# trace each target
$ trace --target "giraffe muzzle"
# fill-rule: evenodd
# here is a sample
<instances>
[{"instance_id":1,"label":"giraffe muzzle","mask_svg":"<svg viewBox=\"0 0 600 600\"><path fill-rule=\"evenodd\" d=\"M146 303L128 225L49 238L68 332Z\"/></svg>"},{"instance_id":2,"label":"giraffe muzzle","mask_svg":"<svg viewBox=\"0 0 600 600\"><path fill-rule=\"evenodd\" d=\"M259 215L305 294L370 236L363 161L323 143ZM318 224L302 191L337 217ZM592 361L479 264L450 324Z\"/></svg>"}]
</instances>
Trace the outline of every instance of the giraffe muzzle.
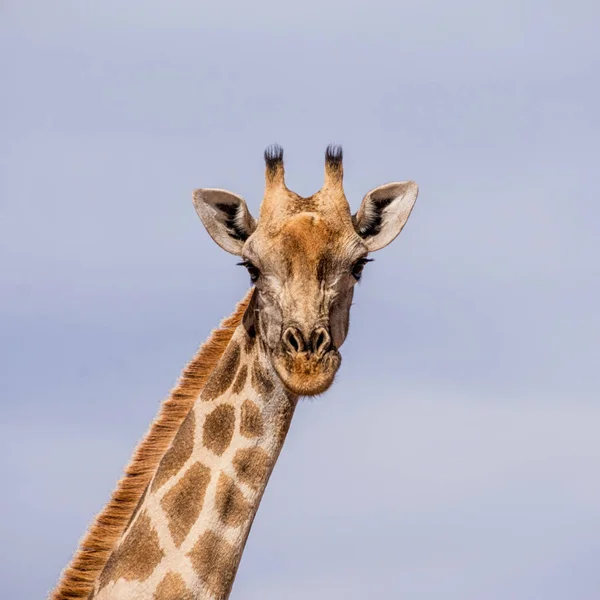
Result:
<instances>
[{"instance_id":1,"label":"giraffe muzzle","mask_svg":"<svg viewBox=\"0 0 600 600\"><path fill-rule=\"evenodd\" d=\"M303 333L299 327L289 326L284 329L281 340L282 352L274 357L274 365L279 376L283 383L294 393L305 396L319 394L325 391L332 383L341 362L341 356L333 345L331 335L328 329L322 326L315 327L308 335Z\"/></svg>"}]
</instances>

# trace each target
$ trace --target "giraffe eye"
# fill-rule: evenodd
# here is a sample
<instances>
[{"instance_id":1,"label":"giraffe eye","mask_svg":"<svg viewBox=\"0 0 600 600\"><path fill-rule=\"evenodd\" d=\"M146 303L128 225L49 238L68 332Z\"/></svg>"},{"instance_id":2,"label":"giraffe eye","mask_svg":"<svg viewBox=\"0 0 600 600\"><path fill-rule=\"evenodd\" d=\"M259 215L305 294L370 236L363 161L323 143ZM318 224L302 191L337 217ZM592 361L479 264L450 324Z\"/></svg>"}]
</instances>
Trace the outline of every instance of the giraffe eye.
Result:
<instances>
[{"instance_id":1,"label":"giraffe eye","mask_svg":"<svg viewBox=\"0 0 600 600\"><path fill-rule=\"evenodd\" d=\"M237 264L246 268L250 276L251 282L256 282L260 275L260 270L249 261L245 260Z\"/></svg>"},{"instance_id":2,"label":"giraffe eye","mask_svg":"<svg viewBox=\"0 0 600 600\"><path fill-rule=\"evenodd\" d=\"M372 261L372 259L360 258L354 264L351 271L352 276L358 281L360 280L364 268L367 263Z\"/></svg>"}]
</instances>

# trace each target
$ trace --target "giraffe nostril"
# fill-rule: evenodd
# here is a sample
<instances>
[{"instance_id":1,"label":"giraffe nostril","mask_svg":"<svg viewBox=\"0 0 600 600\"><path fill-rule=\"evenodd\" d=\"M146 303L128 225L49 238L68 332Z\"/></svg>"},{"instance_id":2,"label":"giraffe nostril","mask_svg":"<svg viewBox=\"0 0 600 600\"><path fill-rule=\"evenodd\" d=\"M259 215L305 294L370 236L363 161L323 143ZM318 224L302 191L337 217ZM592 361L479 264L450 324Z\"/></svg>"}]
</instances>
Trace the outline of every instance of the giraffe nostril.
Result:
<instances>
[{"instance_id":1,"label":"giraffe nostril","mask_svg":"<svg viewBox=\"0 0 600 600\"><path fill-rule=\"evenodd\" d=\"M292 349L297 352L299 349L299 343L296 337L293 333L289 333L288 338L288 342Z\"/></svg>"},{"instance_id":2,"label":"giraffe nostril","mask_svg":"<svg viewBox=\"0 0 600 600\"><path fill-rule=\"evenodd\" d=\"M311 337L311 341L313 350L316 355L323 355L331 346L331 338L329 332L323 327L319 327L313 331Z\"/></svg>"},{"instance_id":3,"label":"giraffe nostril","mask_svg":"<svg viewBox=\"0 0 600 600\"><path fill-rule=\"evenodd\" d=\"M318 336L314 343L315 349L318 349L324 341L325 337L323 333L324 332L319 332Z\"/></svg>"},{"instance_id":4,"label":"giraffe nostril","mask_svg":"<svg viewBox=\"0 0 600 600\"><path fill-rule=\"evenodd\" d=\"M285 347L287 351L293 354L303 351L305 347L303 336L299 330L293 327L289 327L283 334L283 342Z\"/></svg>"}]
</instances>

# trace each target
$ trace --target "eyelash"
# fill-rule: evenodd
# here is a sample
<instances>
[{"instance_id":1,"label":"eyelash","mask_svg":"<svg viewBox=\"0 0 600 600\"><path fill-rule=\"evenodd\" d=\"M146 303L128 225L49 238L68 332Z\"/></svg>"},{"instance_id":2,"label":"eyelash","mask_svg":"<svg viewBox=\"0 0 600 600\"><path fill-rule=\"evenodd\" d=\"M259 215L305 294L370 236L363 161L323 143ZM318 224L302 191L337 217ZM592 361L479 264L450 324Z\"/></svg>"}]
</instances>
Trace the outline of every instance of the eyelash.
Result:
<instances>
[{"instance_id":1,"label":"eyelash","mask_svg":"<svg viewBox=\"0 0 600 600\"><path fill-rule=\"evenodd\" d=\"M242 266L246 268L250 276L251 282L254 283L257 281L260 275L260 270L256 267L255 267L250 261L246 260L236 264Z\"/></svg>"},{"instance_id":2,"label":"eyelash","mask_svg":"<svg viewBox=\"0 0 600 600\"><path fill-rule=\"evenodd\" d=\"M351 275L355 278L356 281L359 281L362 275L362 272L366 264L374 259L362 258L356 261L352 267L351 271Z\"/></svg>"}]
</instances>

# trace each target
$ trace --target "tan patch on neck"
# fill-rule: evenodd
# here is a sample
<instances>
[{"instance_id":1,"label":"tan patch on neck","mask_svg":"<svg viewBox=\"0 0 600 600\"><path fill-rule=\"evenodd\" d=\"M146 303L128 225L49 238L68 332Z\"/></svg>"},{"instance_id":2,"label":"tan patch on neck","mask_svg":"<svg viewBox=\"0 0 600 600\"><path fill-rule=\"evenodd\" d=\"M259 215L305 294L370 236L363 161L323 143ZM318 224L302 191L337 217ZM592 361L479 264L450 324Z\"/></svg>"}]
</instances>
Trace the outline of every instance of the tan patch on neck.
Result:
<instances>
[{"instance_id":1,"label":"tan patch on neck","mask_svg":"<svg viewBox=\"0 0 600 600\"><path fill-rule=\"evenodd\" d=\"M253 386L258 393L264 396L271 394L274 388L274 384L265 374L261 366L258 358L256 358L253 363L252 376L251 380Z\"/></svg>"},{"instance_id":2,"label":"tan patch on neck","mask_svg":"<svg viewBox=\"0 0 600 600\"><path fill-rule=\"evenodd\" d=\"M233 546L211 531L207 531L200 538L188 555L197 574L215 600L224 600L229 596L238 563L238 556Z\"/></svg>"},{"instance_id":3,"label":"tan patch on neck","mask_svg":"<svg viewBox=\"0 0 600 600\"><path fill-rule=\"evenodd\" d=\"M194 597L192 593L187 587L181 575L169 571L158 586L153 596L153 600L194 600Z\"/></svg>"},{"instance_id":4,"label":"tan patch on neck","mask_svg":"<svg viewBox=\"0 0 600 600\"><path fill-rule=\"evenodd\" d=\"M162 485L179 471L190 457L192 453L194 444L195 422L195 415L192 409L183 422L173 441L171 446L164 456L157 471L156 475L152 484L152 491L158 490Z\"/></svg>"},{"instance_id":5,"label":"tan patch on neck","mask_svg":"<svg viewBox=\"0 0 600 600\"><path fill-rule=\"evenodd\" d=\"M233 436L235 424L235 411L232 405L224 404L218 406L209 414L206 417L203 429L203 445L218 455L222 455L229 445Z\"/></svg>"},{"instance_id":6,"label":"tan patch on neck","mask_svg":"<svg viewBox=\"0 0 600 600\"><path fill-rule=\"evenodd\" d=\"M254 489L259 489L265 482L268 477L271 466L271 461L269 456L266 451L259 447L243 449L238 450L233 459L233 465L239 479Z\"/></svg>"},{"instance_id":7,"label":"tan patch on neck","mask_svg":"<svg viewBox=\"0 0 600 600\"><path fill-rule=\"evenodd\" d=\"M121 544L111 555L99 579L99 586L101 590L107 583L123 578L127 580L143 581L149 577L164 556L159 544L158 536L152 527L150 519L144 511L137 519Z\"/></svg>"},{"instance_id":8,"label":"tan patch on neck","mask_svg":"<svg viewBox=\"0 0 600 600\"><path fill-rule=\"evenodd\" d=\"M215 370L212 375L208 380L201 397L205 400L214 400L223 394L231 385L238 370L240 359L240 348L238 344L232 342L223 355L221 363Z\"/></svg>"},{"instance_id":9,"label":"tan patch on neck","mask_svg":"<svg viewBox=\"0 0 600 600\"><path fill-rule=\"evenodd\" d=\"M242 365L242 366L234 382L232 389L233 393L239 394L243 389L245 385L247 379L247 375L248 369L247 365Z\"/></svg>"},{"instance_id":10,"label":"tan patch on neck","mask_svg":"<svg viewBox=\"0 0 600 600\"><path fill-rule=\"evenodd\" d=\"M277 420L278 438L279 444L283 445L291 424L292 419L295 411L295 403L288 399L281 408L277 415Z\"/></svg>"},{"instance_id":11,"label":"tan patch on neck","mask_svg":"<svg viewBox=\"0 0 600 600\"><path fill-rule=\"evenodd\" d=\"M236 485L233 479L222 472L219 479L216 492L216 506L219 517L222 523L234 527L238 527L244 524L248 520L251 510L241 491Z\"/></svg>"},{"instance_id":12,"label":"tan patch on neck","mask_svg":"<svg viewBox=\"0 0 600 600\"><path fill-rule=\"evenodd\" d=\"M264 430L263 423L263 419L260 411L257 405L253 402L249 400L245 400L241 407L241 412L240 433L245 437L252 438L261 436Z\"/></svg>"},{"instance_id":13,"label":"tan patch on neck","mask_svg":"<svg viewBox=\"0 0 600 600\"><path fill-rule=\"evenodd\" d=\"M203 505L205 493L210 480L210 469L196 461L190 468L183 477L162 499L161 504L169 521L168 526L175 544L178 548L187 536L192 526L197 520Z\"/></svg>"}]
</instances>

